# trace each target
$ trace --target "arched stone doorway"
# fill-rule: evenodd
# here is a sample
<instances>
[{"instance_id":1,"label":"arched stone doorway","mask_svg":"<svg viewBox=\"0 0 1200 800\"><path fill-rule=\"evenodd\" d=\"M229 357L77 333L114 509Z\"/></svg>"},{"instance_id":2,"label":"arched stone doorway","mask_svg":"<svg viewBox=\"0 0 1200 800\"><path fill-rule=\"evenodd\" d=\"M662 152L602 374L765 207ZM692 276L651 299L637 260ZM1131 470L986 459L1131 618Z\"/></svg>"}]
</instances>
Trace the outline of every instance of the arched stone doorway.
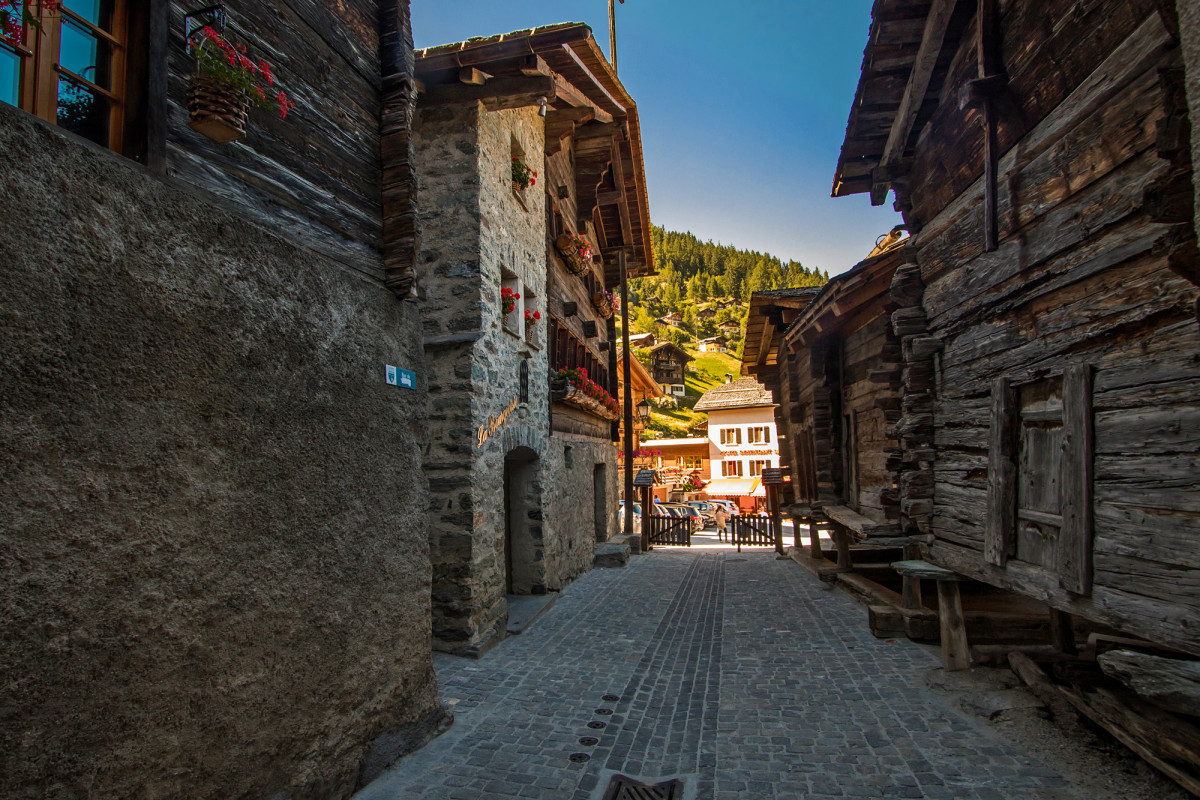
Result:
<instances>
[{"instance_id":1,"label":"arched stone doorway","mask_svg":"<svg viewBox=\"0 0 1200 800\"><path fill-rule=\"evenodd\" d=\"M519 595L542 594L546 592L541 493L541 487L538 477L538 453L527 446L517 446L506 454L504 465L504 489L505 523L504 552L506 593Z\"/></svg>"}]
</instances>

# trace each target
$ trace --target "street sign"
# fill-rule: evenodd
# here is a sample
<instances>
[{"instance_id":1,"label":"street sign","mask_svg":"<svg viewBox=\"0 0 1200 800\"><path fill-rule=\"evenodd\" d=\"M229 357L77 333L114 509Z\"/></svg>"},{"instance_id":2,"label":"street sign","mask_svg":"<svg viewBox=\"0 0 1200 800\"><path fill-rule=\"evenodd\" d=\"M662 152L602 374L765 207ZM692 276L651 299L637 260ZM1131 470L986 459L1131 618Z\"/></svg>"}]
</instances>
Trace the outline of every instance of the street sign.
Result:
<instances>
[{"instance_id":1,"label":"street sign","mask_svg":"<svg viewBox=\"0 0 1200 800\"><path fill-rule=\"evenodd\" d=\"M651 487L655 485L655 471L651 469L639 469L634 479L634 486L639 487Z\"/></svg>"},{"instance_id":2,"label":"street sign","mask_svg":"<svg viewBox=\"0 0 1200 800\"><path fill-rule=\"evenodd\" d=\"M784 484L783 475L783 468L762 468L761 481L764 486L777 486Z\"/></svg>"}]
</instances>

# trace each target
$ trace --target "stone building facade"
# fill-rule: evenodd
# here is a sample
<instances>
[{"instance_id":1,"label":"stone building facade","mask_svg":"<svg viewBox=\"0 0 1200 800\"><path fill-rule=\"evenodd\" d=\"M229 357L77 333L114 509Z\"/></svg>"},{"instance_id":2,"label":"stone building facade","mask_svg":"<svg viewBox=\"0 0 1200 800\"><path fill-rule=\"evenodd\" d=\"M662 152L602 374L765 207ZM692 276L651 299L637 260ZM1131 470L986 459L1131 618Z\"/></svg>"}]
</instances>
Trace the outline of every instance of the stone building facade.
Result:
<instances>
[{"instance_id":1,"label":"stone building facade","mask_svg":"<svg viewBox=\"0 0 1200 800\"><path fill-rule=\"evenodd\" d=\"M385 283L380 150L381 83L403 67L409 4L397 1L383 19L374 0L348 0L335 15L305 2L229 2L229 33L252 31L250 53L273 61L278 82L298 101L287 121L255 112L245 141L221 146L189 130L184 98L191 65L181 45L183 6L165 1L128 4L127 81L111 86L128 111L123 137L102 148L12 105L0 104L0 179L5 187L0 296L0 469L1 659L7 675L0 738L0 795L7 797L342 798L402 750L421 744L444 719L432 666L426 484L421 468L428 410L419 310ZM387 385L385 365L413 370L416 388ZM294 21L313 12L327 36Z\"/></svg>"},{"instance_id":2,"label":"stone building facade","mask_svg":"<svg viewBox=\"0 0 1200 800\"><path fill-rule=\"evenodd\" d=\"M615 396L613 326L592 303L592 294L615 287L619 278L604 262L622 248L630 268L647 272L650 252L640 147L629 147L636 134L636 108L613 76L585 26L569 24L419 51L416 72L427 89L419 100L413 140L421 201L419 219L423 245L418 272L425 349L430 369L430 439L423 462L430 479L429 527L433 577L433 642L439 650L477 655L505 635L508 596L556 591L592 566L595 544L614 536L618 476L612 411L561 387L552 396L551 377L563 368L583 368L602 390ZM583 204L578 170L597 169L587 190L594 193L613 159L630 154L630 198L617 191L621 208L606 232L601 203ZM555 242L567 232L585 237L601 259L573 263L583 274L572 274ZM598 116L604 119L599 135L611 144L598 155L578 148ZM525 190L514 186L511 167L515 157L532 166L539 178ZM512 313L504 313L500 296L505 288L518 295ZM638 237L624 243L622 221L637 220ZM590 80L571 72L578 58L591 64Z\"/></svg>"}]
</instances>

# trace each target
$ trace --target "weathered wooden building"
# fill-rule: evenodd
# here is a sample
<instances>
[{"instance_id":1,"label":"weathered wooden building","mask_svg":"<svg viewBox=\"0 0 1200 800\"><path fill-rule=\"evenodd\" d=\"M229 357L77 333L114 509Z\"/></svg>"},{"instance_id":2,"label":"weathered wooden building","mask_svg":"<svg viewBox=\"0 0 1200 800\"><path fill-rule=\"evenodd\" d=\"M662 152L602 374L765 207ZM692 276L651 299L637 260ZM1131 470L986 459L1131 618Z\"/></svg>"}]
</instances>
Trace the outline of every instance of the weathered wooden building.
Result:
<instances>
[{"instance_id":1,"label":"weathered wooden building","mask_svg":"<svg viewBox=\"0 0 1200 800\"><path fill-rule=\"evenodd\" d=\"M563 24L426 49L417 53L417 73L423 85L414 133L421 202L419 218L423 246L420 267L425 348L430 365L431 441L425 459L433 498L428 510L433 572L433 645L447 651L477 655L504 636L509 595L554 592L592 566L595 544L615 535L618 481L613 422L617 419L615 305L623 277L650 274L653 261L637 108L583 24Z\"/></svg>"},{"instance_id":2,"label":"weathered wooden building","mask_svg":"<svg viewBox=\"0 0 1200 800\"><path fill-rule=\"evenodd\" d=\"M0 53L11 81L0 91L0 180L4 187L0 298L0 528L0 657L6 678L0 740L0 794L6 797L343 798L402 748L418 744L443 719L431 659L426 485L420 466L427 406L419 310L410 293L413 253L404 251L404 215L412 213L403 160L413 84L407 1L346 0L337 7L299 0L229 0L224 33L272 65L275 85L296 101L286 120L267 110L251 111L245 140L219 145L190 129L187 93L194 66L185 41L185 12L204 5L154 0L140 3L65 3L66 13L42 6L39 28L7 17ZM388 385L388 366L410 370L403 385ZM219 16L198 19L221 29Z\"/></svg>"},{"instance_id":3,"label":"weathered wooden building","mask_svg":"<svg viewBox=\"0 0 1200 800\"><path fill-rule=\"evenodd\" d=\"M798 514L832 519L853 539L893 540L901 534L897 485L901 471L898 442L893 427L900 414L901 351L899 342L892 330L890 286L895 268L904 258L902 249L893 249L867 259L829 281L824 287L754 293L747 325L748 337L743 353L743 370L772 387L781 402L775 413L781 433L781 464L791 471L792 498ZM842 541L843 561L848 541Z\"/></svg>"},{"instance_id":4,"label":"weathered wooden building","mask_svg":"<svg viewBox=\"0 0 1200 800\"><path fill-rule=\"evenodd\" d=\"M925 558L958 573L1039 599L1057 609L1200 655L1200 336L1189 124L1178 22L1173 4L1156 2L877 0L862 72L834 182L835 197L867 191L878 204L891 189L913 235L893 276L890 291L892 333L882 332L881 346L900 353L901 416L887 434L899 443L896 520L905 531L931 535Z\"/></svg>"}]
</instances>

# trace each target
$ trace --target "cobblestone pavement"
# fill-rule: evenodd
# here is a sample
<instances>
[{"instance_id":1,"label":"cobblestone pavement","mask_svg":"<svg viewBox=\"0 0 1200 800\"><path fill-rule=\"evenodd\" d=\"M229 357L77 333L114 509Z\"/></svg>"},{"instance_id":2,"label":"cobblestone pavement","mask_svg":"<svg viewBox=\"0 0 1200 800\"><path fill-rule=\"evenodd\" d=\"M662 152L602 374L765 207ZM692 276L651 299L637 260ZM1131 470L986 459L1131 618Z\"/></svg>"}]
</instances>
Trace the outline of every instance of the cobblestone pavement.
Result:
<instances>
[{"instance_id":1,"label":"cobblestone pavement","mask_svg":"<svg viewBox=\"0 0 1200 800\"><path fill-rule=\"evenodd\" d=\"M791 561L777 561L773 552L658 550L633 559L626 569L593 570L568 587L555 605L524 634L504 641L478 661L442 656L435 659L443 697L457 715L453 728L363 789L355 800L535 798L574 800L598 798L614 772L649 779L684 778L689 798L948 798L972 800L1081 798L1061 776L1031 753L1008 744L925 686L925 674L939 663L927 650L906 641L886 642L870 636L864 607L845 594L822 583Z\"/></svg>"}]
</instances>

